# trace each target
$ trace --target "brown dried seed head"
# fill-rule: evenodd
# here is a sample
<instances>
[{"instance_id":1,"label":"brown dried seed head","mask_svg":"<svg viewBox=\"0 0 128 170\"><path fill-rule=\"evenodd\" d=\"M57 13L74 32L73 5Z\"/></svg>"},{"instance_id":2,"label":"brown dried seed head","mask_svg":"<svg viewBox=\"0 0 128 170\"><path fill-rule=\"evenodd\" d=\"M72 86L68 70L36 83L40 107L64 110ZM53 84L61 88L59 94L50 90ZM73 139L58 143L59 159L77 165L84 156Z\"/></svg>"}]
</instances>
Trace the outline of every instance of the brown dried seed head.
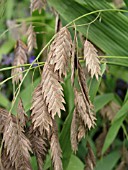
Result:
<instances>
[{"instance_id":1,"label":"brown dried seed head","mask_svg":"<svg viewBox=\"0 0 128 170\"><path fill-rule=\"evenodd\" d=\"M6 124L6 121L9 113L7 112L9 111L4 110L6 109L0 108L0 133L3 133L5 124Z\"/></svg>"},{"instance_id":2,"label":"brown dried seed head","mask_svg":"<svg viewBox=\"0 0 128 170\"><path fill-rule=\"evenodd\" d=\"M76 107L73 113L73 116L71 126L71 143L72 149L76 154L77 149L78 151L78 145L77 147L78 143L77 139L77 135L78 131L77 133L78 124L77 113Z\"/></svg>"},{"instance_id":3,"label":"brown dried seed head","mask_svg":"<svg viewBox=\"0 0 128 170\"><path fill-rule=\"evenodd\" d=\"M40 132L38 128L37 128L34 130L32 126L31 126L29 130L29 134L28 136L30 141L32 145L32 149L34 153L34 154L36 157L38 166L38 170L42 170L42 167L45 160L45 158L49 148L48 145L48 143L45 131L44 132L43 134L40 134Z\"/></svg>"},{"instance_id":4,"label":"brown dried seed head","mask_svg":"<svg viewBox=\"0 0 128 170\"><path fill-rule=\"evenodd\" d=\"M25 114L25 110L23 104L22 99L20 99L18 104L18 108L17 111L18 109L17 113L18 111L18 116L19 122L22 128L23 126L23 129L26 125L28 118L26 112Z\"/></svg>"},{"instance_id":5,"label":"brown dried seed head","mask_svg":"<svg viewBox=\"0 0 128 170\"><path fill-rule=\"evenodd\" d=\"M50 129L49 125L50 126L52 126L52 120L48 111L48 109L46 105L45 101L43 97L42 90L42 86L40 85L39 84L35 90L34 90L33 94L33 98L31 110L32 110L31 118L33 125L33 129L37 128L38 127L41 134L43 134L43 133L45 129L48 133Z\"/></svg>"},{"instance_id":6,"label":"brown dried seed head","mask_svg":"<svg viewBox=\"0 0 128 170\"><path fill-rule=\"evenodd\" d=\"M75 104L78 111L82 120L83 120L85 126L86 128L87 126L90 131L91 127L94 127L96 118L95 117L92 111L91 110L90 106L88 104L84 99L82 93L77 91L76 89L75 92Z\"/></svg>"},{"instance_id":7,"label":"brown dried seed head","mask_svg":"<svg viewBox=\"0 0 128 170\"><path fill-rule=\"evenodd\" d=\"M100 62L98 58L97 50L96 49L90 42L86 40L84 46L84 59L86 59L86 65L88 68L88 73L90 70L92 79L95 74L97 80L98 80L98 76L101 75Z\"/></svg>"},{"instance_id":8,"label":"brown dried seed head","mask_svg":"<svg viewBox=\"0 0 128 170\"><path fill-rule=\"evenodd\" d=\"M7 155L9 155L9 158L12 162L12 166L14 165L16 169L21 170L25 169L30 170L32 170L30 163L30 156L29 151L31 151L31 146L30 142L26 137L23 132L24 132L21 126L15 122L13 120L11 116L8 116L5 126L3 136L4 147L7 151Z\"/></svg>"},{"instance_id":9,"label":"brown dried seed head","mask_svg":"<svg viewBox=\"0 0 128 170\"><path fill-rule=\"evenodd\" d=\"M82 117L79 117L79 122L78 131L77 138L79 143L81 141L83 137L85 137L86 132L86 128L84 123L82 119L80 118Z\"/></svg>"},{"instance_id":10,"label":"brown dried seed head","mask_svg":"<svg viewBox=\"0 0 128 170\"><path fill-rule=\"evenodd\" d=\"M27 52L27 46L20 40L18 40L16 46L15 51L15 55L13 63L13 66L17 66L25 64L27 61L27 54L26 56ZM13 68L11 74L12 76L16 75L18 75L12 78L12 82L15 83L16 81L16 84L20 81L22 80L22 67L17 67L19 68Z\"/></svg>"},{"instance_id":11,"label":"brown dried seed head","mask_svg":"<svg viewBox=\"0 0 128 170\"><path fill-rule=\"evenodd\" d=\"M30 54L32 52L33 48L37 49L36 35L36 33L34 31L32 24L30 24L30 25L27 32L28 37L27 41L28 49L28 54Z\"/></svg>"},{"instance_id":12,"label":"brown dried seed head","mask_svg":"<svg viewBox=\"0 0 128 170\"><path fill-rule=\"evenodd\" d=\"M92 106L89 95L87 84L86 81L87 83L86 78L84 72L79 62L78 63L78 78L81 91L83 95L85 102L86 100L91 107L92 107Z\"/></svg>"},{"instance_id":13,"label":"brown dried seed head","mask_svg":"<svg viewBox=\"0 0 128 170\"><path fill-rule=\"evenodd\" d=\"M43 8L45 8L46 2L46 1L47 0L31 0L31 6L30 4L31 13L36 10L40 11L39 12L40 14Z\"/></svg>"},{"instance_id":14,"label":"brown dried seed head","mask_svg":"<svg viewBox=\"0 0 128 170\"><path fill-rule=\"evenodd\" d=\"M95 164L96 166L96 160L92 149L89 143L87 143L88 151L88 153L85 160L86 166L85 170L94 170Z\"/></svg>"},{"instance_id":15,"label":"brown dried seed head","mask_svg":"<svg viewBox=\"0 0 128 170\"><path fill-rule=\"evenodd\" d=\"M49 53L47 62L53 65L54 65L54 72L57 71L59 72L59 77L61 78L62 76L66 76L67 66L68 68L68 62L71 56L71 52L72 42L71 38L70 33L66 27L63 27L58 33L56 36L56 37L52 43L50 49L50 53Z\"/></svg>"},{"instance_id":16,"label":"brown dried seed head","mask_svg":"<svg viewBox=\"0 0 128 170\"><path fill-rule=\"evenodd\" d=\"M41 85L42 87L42 92L44 99L46 102L47 108L48 106L48 112L51 113L52 118L54 119L54 117L56 114L57 113L60 118L61 115L61 110L65 110L63 103L65 103L63 96L64 96L63 93L63 89L61 85L58 80L58 76L57 72L54 72L54 66L50 64L45 63L44 69L43 69Z\"/></svg>"},{"instance_id":17,"label":"brown dried seed head","mask_svg":"<svg viewBox=\"0 0 128 170\"><path fill-rule=\"evenodd\" d=\"M53 163L54 169L55 170L63 170L61 158L62 158L62 153L60 152L62 152L60 147L57 131L57 125L55 121L53 119L53 126L54 128L52 130L51 143L50 141L51 151L51 155Z\"/></svg>"},{"instance_id":18,"label":"brown dried seed head","mask_svg":"<svg viewBox=\"0 0 128 170\"><path fill-rule=\"evenodd\" d=\"M10 160L8 155L7 154L6 149L3 149L1 157L1 161L2 165L0 165L0 169L3 170L16 170L14 166L12 166L12 161ZM2 166L2 167L1 168L1 166Z\"/></svg>"}]
</instances>

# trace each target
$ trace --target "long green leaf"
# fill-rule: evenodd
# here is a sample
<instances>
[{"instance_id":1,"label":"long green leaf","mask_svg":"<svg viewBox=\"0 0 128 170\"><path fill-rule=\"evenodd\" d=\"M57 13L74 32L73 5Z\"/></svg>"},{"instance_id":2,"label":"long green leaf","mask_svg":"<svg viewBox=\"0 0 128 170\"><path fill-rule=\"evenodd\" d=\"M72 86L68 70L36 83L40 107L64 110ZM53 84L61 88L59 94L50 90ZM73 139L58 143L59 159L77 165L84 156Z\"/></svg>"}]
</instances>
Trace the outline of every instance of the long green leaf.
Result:
<instances>
[{"instance_id":1,"label":"long green leaf","mask_svg":"<svg viewBox=\"0 0 128 170\"><path fill-rule=\"evenodd\" d=\"M102 108L114 98L114 96L111 92L110 94L105 94L96 96L95 100L94 101L95 110L96 112L100 110Z\"/></svg>"},{"instance_id":2,"label":"long green leaf","mask_svg":"<svg viewBox=\"0 0 128 170\"><path fill-rule=\"evenodd\" d=\"M102 153L103 155L105 152L109 147L112 143L116 137L121 126L123 121L126 116L124 116L122 117L113 123L110 128L108 132L103 146Z\"/></svg>"},{"instance_id":3,"label":"long green leaf","mask_svg":"<svg viewBox=\"0 0 128 170\"><path fill-rule=\"evenodd\" d=\"M68 166L67 170L83 170L84 169L84 165L80 160L79 158L74 155L71 155L70 161Z\"/></svg>"},{"instance_id":4,"label":"long green leaf","mask_svg":"<svg viewBox=\"0 0 128 170\"><path fill-rule=\"evenodd\" d=\"M119 150L115 150L117 151L114 151L108 155L102 158L97 164L95 170L113 170L113 169L117 163L121 155L120 154Z\"/></svg>"},{"instance_id":5,"label":"long green leaf","mask_svg":"<svg viewBox=\"0 0 128 170\"><path fill-rule=\"evenodd\" d=\"M5 107L7 109L8 109L10 105L10 101L8 100L6 96L4 96L1 92L0 95L0 106Z\"/></svg>"},{"instance_id":6,"label":"long green leaf","mask_svg":"<svg viewBox=\"0 0 128 170\"><path fill-rule=\"evenodd\" d=\"M4 54L7 54L11 51L14 46L14 40L9 39L8 41L7 41L1 46L0 51L0 62L2 58L3 53Z\"/></svg>"},{"instance_id":7,"label":"long green leaf","mask_svg":"<svg viewBox=\"0 0 128 170\"><path fill-rule=\"evenodd\" d=\"M124 0L124 1L128 8L128 0Z\"/></svg>"},{"instance_id":8,"label":"long green leaf","mask_svg":"<svg viewBox=\"0 0 128 170\"><path fill-rule=\"evenodd\" d=\"M97 20L90 26L88 38L101 49L107 54L112 55L127 55L128 37L128 18L124 15L119 12L112 12L108 11L110 12L102 12L101 17L101 21ZM52 0L48 0L48 1L60 14L67 22L70 22L80 16L89 12L101 9L112 9L112 5L111 7L106 1L102 0L84 0L84 4L82 1L76 2L73 0L67 0L69 1L61 0L55 0L57 1ZM84 24L89 22L95 19L97 15L98 14L94 14L83 18L76 22L76 24ZM77 29L86 36L87 26L83 26L77 28Z\"/></svg>"},{"instance_id":9,"label":"long green leaf","mask_svg":"<svg viewBox=\"0 0 128 170\"><path fill-rule=\"evenodd\" d=\"M113 121L113 123L120 119L122 118L120 117L123 117L127 115L128 113L128 100L127 100L120 110L118 112L115 117Z\"/></svg>"}]
</instances>

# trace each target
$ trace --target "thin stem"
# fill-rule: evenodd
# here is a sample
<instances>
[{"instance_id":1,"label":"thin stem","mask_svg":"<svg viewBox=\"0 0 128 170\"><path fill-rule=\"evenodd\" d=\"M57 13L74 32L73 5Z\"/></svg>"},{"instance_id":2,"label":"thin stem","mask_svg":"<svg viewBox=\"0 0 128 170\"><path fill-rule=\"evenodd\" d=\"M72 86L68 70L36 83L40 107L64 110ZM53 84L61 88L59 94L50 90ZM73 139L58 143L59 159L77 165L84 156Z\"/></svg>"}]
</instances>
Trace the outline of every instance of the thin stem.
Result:
<instances>
[{"instance_id":1,"label":"thin stem","mask_svg":"<svg viewBox=\"0 0 128 170\"><path fill-rule=\"evenodd\" d=\"M0 69L0 72L8 70L15 68L24 67L30 66L32 64L22 64L24 65L12 66L5 68ZM44 62L37 62L36 64L40 65L44 65L46 63ZM37 67L37 66L36 65L36 67Z\"/></svg>"},{"instance_id":2,"label":"thin stem","mask_svg":"<svg viewBox=\"0 0 128 170\"><path fill-rule=\"evenodd\" d=\"M10 77L9 77L1 82L0 83L0 87L2 85L9 80L25 72L27 72L27 69L25 70L20 73L14 75ZM32 69L36 68L34 67L30 68ZM38 67L37 65L36 67ZM43 66L43 65L42 64L42 66Z\"/></svg>"},{"instance_id":3,"label":"thin stem","mask_svg":"<svg viewBox=\"0 0 128 170\"><path fill-rule=\"evenodd\" d=\"M128 142L128 135L125 127L123 123L122 125L121 125L124 133L127 139Z\"/></svg>"},{"instance_id":4,"label":"thin stem","mask_svg":"<svg viewBox=\"0 0 128 170\"><path fill-rule=\"evenodd\" d=\"M100 11L99 13L95 19L88 23L84 24L76 25L76 27L87 26L85 25L90 25L96 21L99 17L101 13Z\"/></svg>"},{"instance_id":5,"label":"thin stem","mask_svg":"<svg viewBox=\"0 0 128 170\"><path fill-rule=\"evenodd\" d=\"M84 17L97 13L102 12L128 12L128 10L114 9L99 9L101 10L96 10L82 15L76 18L70 22L66 25L67 27L70 26L70 25Z\"/></svg>"}]
</instances>

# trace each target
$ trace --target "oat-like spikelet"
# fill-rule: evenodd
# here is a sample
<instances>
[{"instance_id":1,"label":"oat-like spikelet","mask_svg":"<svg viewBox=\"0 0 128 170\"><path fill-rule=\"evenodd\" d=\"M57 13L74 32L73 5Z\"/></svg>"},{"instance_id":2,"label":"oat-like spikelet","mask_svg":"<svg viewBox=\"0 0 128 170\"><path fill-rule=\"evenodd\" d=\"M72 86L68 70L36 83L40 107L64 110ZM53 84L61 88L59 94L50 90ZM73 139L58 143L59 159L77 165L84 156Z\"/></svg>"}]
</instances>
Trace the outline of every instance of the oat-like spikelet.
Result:
<instances>
[{"instance_id":1,"label":"oat-like spikelet","mask_svg":"<svg viewBox=\"0 0 128 170\"><path fill-rule=\"evenodd\" d=\"M86 80L86 78L83 70L79 62L78 63L78 76L80 88L83 95L85 101L87 101L90 106L92 106L91 102L89 98L89 94L87 85Z\"/></svg>"},{"instance_id":2,"label":"oat-like spikelet","mask_svg":"<svg viewBox=\"0 0 128 170\"><path fill-rule=\"evenodd\" d=\"M87 143L88 153L85 160L86 165L85 170L94 170L95 164L96 166L96 161L95 156L91 147L89 143Z\"/></svg>"},{"instance_id":3,"label":"oat-like spikelet","mask_svg":"<svg viewBox=\"0 0 128 170\"><path fill-rule=\"evenodd\" d=\"M40 11L39 12L40 14L43 8L45 8L46 2L46 0L31 0L31 6L30 4L31 12L31 13L36 10Z\"/></svg>"},{"instance_id":4,"label":"oat-like spikelet","mask_svg":"<svg viewBox=\"0 0 128 170\"><path fill-rule=\"evenodd\" d=\"M86 65L88 68L88 73L90 70L92 79L95 74L97 80L98 80L98 76L101 75L100 62L98 58L97 50L95 48L90 42L86 40L84 46L84 59L86 59Z\"/></svg>"},{"instance_id":5,"label":"oat-like spikelet","mask_svg":"<svg viewBox=\"0 0 128 170\"><path fill-rule=\"evenodd\" d=\"M50 115L48 111L48 109L45 102L44 97L43 99L42 88L40 84L35 88L35 89L33 93L33 98L31 110L32 110L31 118L33 125L33 129L37 128L37 126L41 134L45 133L44 132L44 128L49 134L50 128L51 125L52 127L52 120Z\"/></svg>"},{"instance_id":6,"label":"oat-like spikelet","mask_svg":"<svg viewBox=\"0 0 128 170\"><path fill-rule=\"evenodd\" d=\"M27 32L28 38L27 38L28 52L30 54L32 52L33 48L37 49L36 34L34 31L32 24L30 24L30 25Z\"/></svg>"},{"instance_id":7,"label":"oat-like spikelet","mask_svg":"<svg viewBox=\"0 0 128 170\"><path fill-rule=\"evenodd\" d=\"M29 151L31 151L30 143L26 136L25 136L23 132L24 132L22 127L18 124L18 121L16 122L15 123L10 115L7 118L4 130L3 137L4 147L7 151L7 155L9 155L9 158L12 162L12 166L19 170L30 170L32 169L30 163L30 158Z\"/></svg>"},{"instance_id":8,"label":"oat-like spikelet","mask_svg":"<svg viewBox=\"0 0 128 170\"><path fill-rule=\"evenodd\" d=\"M78 144L85 135L87 129L87 127L90 131L91 127L94 127L96 118L95 117L93 111L92 111L90 106L87 100L84 99L83 94L84 93L80 92L76 89L74 89L75 97L75 111L74 109L73 117L71 125L71 145L74 152L78 151L77 150L77 146Z\"/></svg>"},{"instance_id":9,"label":"oat-like spikelet","mask_svg":"<svg viewBox=\"0 0 128 170\"><path fill-rule=\"evenodd\" d=\"M60 78L66 75L66 73L68 65L68 61L70 60L71 54L72 42L71 38L70 33L66 27L63 27L57 34L54 40L51 45L50 50L50 52L48 56L48 63L52 64L53 66L54 64L54 72L57 71L59 72L59 76Z\"/></svg>"},{"instance_id":10,"label":"oat-like spikelet","mask_svg":"<svg viewBox=\"0 0 128 170\"><path fill-rule=\"evenodd\" d=\"M87 128L86 128L83 120L79 117L79 123L78 130L77 139L79 143L81 141L83 137L85 137L86 132Z\"/></svg>"},{"instance_id":11,"label":"oat-like spikelet","mask_svg":"<svg viewBox=\"0 0 128 170\"><path fill-rule=\"evenodd\" d=\"M19 121L20 126L23 128L25 127L27 122L28 118L23 105L22 99L20 99L18 105L17 113Z\"/></svg>"},{"instance_id":12,"label":"oat-like spikelet","mask_svg":"<svg viewBox=\"0 0 128 170\"><path fill-rule=\"evenodd\" d=\"M5 148L2 152L1 159L2 166L1 164L2 167L0 167L0 170L16 170L14 166L12 166L12 162L9 158L9 157L6 152L6 149Z\"/></svg>"},{"instance_id":13,"label":"oat-like spikelet","mask_svg":"<svg viewBox=\"0 0 128 170\"><path fill-rule=\"evenodd\" d=\"M88 128L90 131L91 127L94 127L96 118L95 117L90 107L87 102L86 103L81 92L78 92L76 89L75 91L75 104L79 114L80 114L80 116L84 123L85 127L89 127Z\"/></svg>"},{"instance_id":14,"label":"oat-like spikelet","mask_svg":"<svg viewBox=\"0 0 128 170\"><path fill-rule=\"evenodd\" d=\"M54 119L54 117L56 114L57 113L60 118L61 115L61 110L65 110L63 103L65 103L63 96L64 96L62 90L63 92L63 89L59 81L58 82L58 78L59 80L57 72L54 72L54 66L50 64L46 63L45 64L45 65L43 69L41 85L42 87L42 92L44 99L46 102L46 104L48 108L48 112L51 113L52 118Z\"/></svg>"},{"instance_id":15,"label":"oat-like spikelet","mask_svg":"<svg viewBox=\"0 0 128 170\"><path fill-rule=\"evenodd\" d=\"M71 137L71 143L72 149L76 154L76 152L78 149L78 142L77 138L78 132L78 120L77 111L75 107L73 114L73 116L71 126L71 135L70 139Z\"/></svg>"},{"instance_id":16,"label":"oat-like spikelet","mask_svg":"<svg viewBox=\"0 0 128 170\"><path fill-rule=\"evenodd\" d=\"M39 132L38 128L35 129L35 131L31 125L29 132L29 139L31 143L33 152L36 157L38 166L38 170L42 170L42 167L47 153L49 148L47 139L45 131L44 132L43 134L40 134L40 130Z\"/></svg>"},{"instance_id":17,"label":"oat-like spikelet","mask_svg":"<svg viewBox=\"0 0 128 170\"><path fill-rule=\"evenodd\" d=\"M58 137L57 126L56 122L53 120L53 127L55 128L52 128L52 132L50 144L51 151L51 155L53 164L54 170L63 170L61 158L62 157L62 153L60 152L62 152L60 146Z\"/></svg>"},{"instance_id":18,"label":"oat-like spikelet","mask_svg":"<svg viewBox=\"0 0 128 170\"><path fill-rule=\"evenodd\" d=\"M27 46L20 40L18 40L16 46L15 51L15 55L13 63L13 66L17 66L25 64L27 61L27 54L26 56L27 52ZM16 84L20 81L22 80L22 67L16 67L18 68L13 68L11 74L13 76L17 74L18 74L17 76L13 77L12 82L15 83L16 81Z\"/></svg>"},{"instance_id":19,"label":"oat-like spikelet","mask_svg":"<svg viewBox=\"0 0 128 170\"><path fill-rule=\"evenodd\" d=\"M8 118L8 113L5 109L1 108L0 109L0 133L3 133L5 124L6 124L7 116Z\"/></svg>"}]
</instances>

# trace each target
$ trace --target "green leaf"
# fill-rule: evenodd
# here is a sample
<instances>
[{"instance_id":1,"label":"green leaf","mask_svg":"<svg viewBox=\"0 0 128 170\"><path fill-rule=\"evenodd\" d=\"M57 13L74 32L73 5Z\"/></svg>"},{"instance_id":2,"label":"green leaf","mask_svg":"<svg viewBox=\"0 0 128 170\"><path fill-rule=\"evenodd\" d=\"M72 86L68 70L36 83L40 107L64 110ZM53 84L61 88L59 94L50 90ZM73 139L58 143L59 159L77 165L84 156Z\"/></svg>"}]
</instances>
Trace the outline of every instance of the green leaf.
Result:
<instances>
[{"instance_id":1,"label":"green leaf","mask_svg":"<svg viewBox=\"0 0 128 170\"><path fill-rule=\"evenodd\" d=\"M122 56L122 59L120 55L120 58L115 58L107 59L107 64L117 65L122 66L128 67L128 58L126 59L125 60ZM118 56L117 55L117 57L118 57Z\"/></svg>"},{"instance_id":2,"label":"green leaf","mask_svg":"<svg viewBox=\"0 0 128 170\"><path fill-rule=\"evenodd\" d=\"M31 163L32 167L34 170L38 170L36 158L34 155L32 158L31 156Z\"/></svg>"},{"instance_id":3,"label":"green leaf","mask_svg":"<svg viewBox=\"0 0 128 170\"><path fill-rule=\"evenodd\" d=\"M71 155L70 161L68 166L66 170L83 170L84 169L84 165L80 160L79 158L74 155Z\"/></svg>"},{"instance_id":4,"label":"green leaf","mask_svg":"<svg viewBox=\"0 0 128 170\"><path fill-rule=\"evenodd\" d=\"M2 56L3 54L7 54L11 51L14 46L15 41L10 39L7 40L9 41L7 41L1 46L0 51L0 62L2 58Z\"/></svg>"},{"instance_id":5,"label":"green leaf","mask_svg":"<svg viewBox=\"0 0 128 170\"><path fill-rule=\"evenodd\" d=\"M103 155L112 143L116 137L120 128L125 117L124 115L123 117L122 117L113 123L109 129L109 130L106 137L103 147L102 152Z\"/></svg>"},{"instance_id":6,"label":"green leaf","mask_svg":"<svg viewBox=\"0 0 128 170\"><path fill-rule=\"evenodd\" d=\"M128 110L128 100L127 100L120 110L118 112L114 118L114 119L112 123L113 123L118 120L122 118L121 117L127 116Z\"/></svg>"},{"instance_id":7,"label":"green leaf","mask_svg":"<svg viewBox=\"0 0 128 170\"><path fill-rule=\"evenodd\" d=\"M108 94L104 94L96 96L95 100L94 101L95 110L96 112L100 110L102 108L114 98L114 94L110 93Z\"/></svg>"},{"instance_id":8,"label":"green leaf","mask_svg":"<svg viewBox=\"0 0 128 170\"><path fill-rule=\"evenodd\" d=\"M128 0L124 0L124 1L128 8Z\"/></svg>"},{"instance_id":9,"label":"green leaf","mask_svg":"<svg viewBox=\"0 0 128 170\"><path fill-rule=\"evenodd\" d=\"M1 92L0 95L0 106L4 107L4 108L8 109L10 105L10 101L8 100L6 96L4 96Z\"/></svg>"},{"instance_id":10,"label":"green leaf","mask_svg":"<svg viewBox=\"0 0 128 170\"><path fill-rule=\"evenodd\" d=\"M102 12L100 16L100 20L98 19L90 26L89 31L88 38L97 46L108 55L127 55L128 37L128 18L123 14L119 12L111 11L105 11L107 12ZM59 13L68 23L77 18L83 15L96 10L105 9L114 9L110 4L103 0L87 0L75 2L72 0L64 1L66 0L55 0L57 1L52 0L48 0L48 1L52 7L53 6ZM88 23L93 20L97 17L98 13L95 13L95 14L87 16L81 19L76 22L77 25L82 24ZM86 36L87 30L87 26L83 26L81 27L77 27L77 28L80 32Z\"/></svg>"},{"instance_id":11,"label":"green leaf","mask_svg":"<svg viewBox=\"0 0 128 170\"><path fill-rule=\"evenodd\" d=\"M34 82L30 83L27 88L23 89L20 93L20 94L17 99L13 108L12 111L13 114L16 114L17 110L17 108L19 97L21 97L23 101L24 107L26 112L30 109L32 100L32 94L34 90L35 87L39 84L40 80L40 78L37 78Z\"/></svg>"},{"instance_id":12,"label":"green leaf","mask_svg":"<svg viewBox=\"0 0 128 170\"><path fill-rule=\"evenodd\" d=\"M116 137L121 126L123 122L127 115L128 109L128 101L127 101L118 112L115 117L109 130L106 137L102 151L103 155L105 152L112 143Z\"/></svg>"},{"instance_id":13,"label":"green leaf","mask_svg":"<svg viewBox=\"0 0 128 170\"><path fill-rule=\"evenodd\" d=\"M120 150L117 150L110 153L110 154L102 158L100 159L102 160L99 160L96 166L95 170L113 170L113 169L117 163L121 156L120 152L118 151Z\"/></svg>"}]
</instances>

